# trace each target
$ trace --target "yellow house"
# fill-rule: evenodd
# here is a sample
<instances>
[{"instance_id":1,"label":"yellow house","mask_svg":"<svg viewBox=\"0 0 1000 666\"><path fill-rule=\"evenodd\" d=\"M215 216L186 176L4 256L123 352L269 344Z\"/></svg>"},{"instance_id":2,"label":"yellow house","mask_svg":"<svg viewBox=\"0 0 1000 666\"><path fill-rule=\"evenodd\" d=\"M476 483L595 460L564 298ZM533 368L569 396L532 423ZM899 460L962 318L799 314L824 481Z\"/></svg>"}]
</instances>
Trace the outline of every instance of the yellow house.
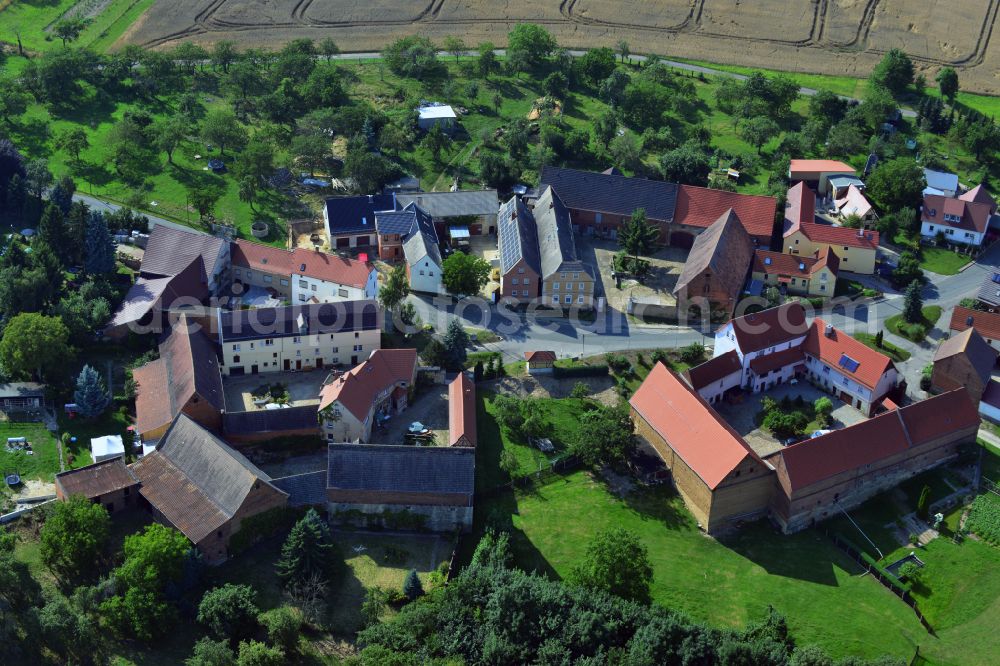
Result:
<instances>
[{"instance_id":1,"label":"yellow house","mask_svg":"<svg viewBox=\"0 0 1000 666\"><path fill-rule=\"evenodd\" d=\"M880 233L872 230L858 229L815 223L815 193L804 184L800 182L787 191L782 247L782 253L804 257L818 257L821 251L828 248L837 256L840 271L848 271L861 274L874 274Z\"/></svg>"},{"instance_id":2,"label":"yellow house","mask_svg":"<svg viewBox=\"0 0 1000 666\"><path fill-rule=\"evenodd\" d=\"M788 294L826 298L834 295L839 263L837 255L828 248L824 248L817 257L803 257L762 250L756 250L752 271L752 279L761 281L766 287L776 287Z\"/></svg>"}]
</instances>

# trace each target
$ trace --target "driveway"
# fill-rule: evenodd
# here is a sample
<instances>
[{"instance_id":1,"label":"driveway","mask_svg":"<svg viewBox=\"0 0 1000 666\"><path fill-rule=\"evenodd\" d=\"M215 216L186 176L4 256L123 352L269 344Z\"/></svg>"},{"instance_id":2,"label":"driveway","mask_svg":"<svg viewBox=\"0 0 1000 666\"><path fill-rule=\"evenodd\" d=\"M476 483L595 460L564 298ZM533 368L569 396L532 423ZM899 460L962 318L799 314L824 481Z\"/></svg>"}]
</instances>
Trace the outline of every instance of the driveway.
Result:
<instances>
[{"instance_id":1,"label":"driveway","mask_svg":"<svg viewBox=\"0 0 1000 666\"><path fill-rule=\"evenodd\" d=\"M319 392L328 373L324 370L308 372L288 372L266 373L236 377L224 377L223 381L227 410L232 411L253 411L261 409L254 405L253 391L259 388L280 383L284 385L289 395L289 405L293 407L319 404Z\"/></svg>"},{"instance_id":2,"label":"driveway","mask_svg":"<svg viewBox=\"0 0 1000 666\"><path fill-rule=\"evenodd\" d=\"M405 435L411 423L419 422L435 434L437 446L447 446L449 422L447 385L435 385L418 393L413 401L403 413L394 417L382 426L376 426L372 434L372 441L376 443L398 445L404 444Z\"/></svg>"},{"instance_id":3,"label":"driveway","mask_svg":"<svg viewBox=\"0 0 1000 666\"><path fill-rule=\"evenodd\" d=\"M612 276L612 259L621 249L616 241L579 235L577 241L581 257L584 262L596 267L598 272L596 278L600 285L597 294L606 296L609 307L624 313L630 296L639 299L658 298L661 304L668 305L676 303L672 292L685 262L688 251L676 248L663 248L650 257L643 257L651 264L651 269L641 285L637 280L623 280L621 290Z\"/></svg>"}]
</instances>

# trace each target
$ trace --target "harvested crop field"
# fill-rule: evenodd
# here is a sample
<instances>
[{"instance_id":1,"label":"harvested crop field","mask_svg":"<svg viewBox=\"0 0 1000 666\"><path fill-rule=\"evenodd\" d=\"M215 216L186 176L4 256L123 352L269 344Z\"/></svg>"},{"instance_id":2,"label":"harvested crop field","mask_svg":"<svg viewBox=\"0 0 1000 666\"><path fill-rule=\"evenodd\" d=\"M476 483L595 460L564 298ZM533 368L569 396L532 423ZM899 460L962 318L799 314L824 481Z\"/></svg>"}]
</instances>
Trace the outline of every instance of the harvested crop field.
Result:
<instances>
[{"instance_id":1,"label":"harvested crop field","mask_svg":"<svg viewBox=\"0 0 1000 666\"><path fill-rule=\"evenodd\" d=\"M514 22L527 21L542 23L567 47L612 46L625 39L633 51L766 68L865 77L887 48L903 47L920 68L932 76L939 66L951 65L961 70L964 91L1000 94L1000 47L991 40L1000 0L712 0L639 0L627 3L608 0L318 0L159 0L119 40L155 48L189 40L206 44L223 39L263 46L277 46L295 37L333 38L344 51L373 51L404 34L422 34L439 41L448 35L458 34L470 45L487 40L501 45Z\"/></svg>"}]
</instances>

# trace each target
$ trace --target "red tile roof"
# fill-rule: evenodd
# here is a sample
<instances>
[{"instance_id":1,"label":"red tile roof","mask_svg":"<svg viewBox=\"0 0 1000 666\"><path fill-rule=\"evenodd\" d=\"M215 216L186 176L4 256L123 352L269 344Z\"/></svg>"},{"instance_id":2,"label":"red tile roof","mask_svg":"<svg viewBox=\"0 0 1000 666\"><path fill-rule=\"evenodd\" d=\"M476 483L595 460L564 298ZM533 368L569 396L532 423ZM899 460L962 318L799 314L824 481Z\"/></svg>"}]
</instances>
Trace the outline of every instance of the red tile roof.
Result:
<instances>
[{"instance_id":1,"label":"red tile roof","mask_svg":"<svg viewBox=\"0 0 1000 666\"><path fill-rule=\"evenodd\" d=\"M323 410L335 402L339 402L360 421L364 421L379 394L401 382L413 382L418 361L416 349L380 349L372 352L368 359L321 388L319 410Z\"/></svg>"},{"instance_id":2,"label":"red tile roof","mask_svg":"<svg viewBox=\"0 0 1000 666\"><path fill-rule=\"evenodd\" d=\"M730 209L734 211L750 235L769 242L773 232L777 200L772 197L742 194L688 185L680 185L678 192L674 218L675 223L704 228L709 227Z\"/></svg>"},{"instance_id":3,"label":"red tile roof","mask_svg":"<svg viewBox=\"0 0 1000 666\"><path fill-rule=\"evenodd\" d=\"M815 193L803 183L800 182L787 190L786 197L783 232L785 236L797 229L802 224L815 222Z\"/></svg>"},{"instance_id":4,"label":"red tile roof","mask_svg":"<svg viewBox=\"0 0 1000 666\"><path fill-rule=\"evenodd\" d=\"M792 179L796 179L795 173L838 173L857 174L856 169L841 161L821 159L792 159L790 162L790 173Z\"/></svg>"},{"instance_id":5,"label":"red tile roof","mask_svg":"<svg viewBox=\"0 0 1000 666\"><path fill-rule=\"evenodd\" d=\"M830 225L813 223L801 224L799 230L810 240L816 243L854 247L865 249L878 250L880 236L878 231L855 229ZM786 237L795 231L793 229L785 233Z\"/></svg>"},{"instance_id":6,"label":"red tile roof","mask_svg":"<svg viewBox=\"0 0 1000 666\"><path fill-rule=\"evenodd\" d=\"M921 209L921 217L922 221L932 224L985 233L988 226L993 207L993 203L984 203L947 197L940 195L926 195L923 200L923 205ZM959 218L958 222L946 220L945 214Z\"/></svg>"},{"instance_id":7,"label":"red tile roof","mask_svg":"<svg viewBox=\"0 0 1000 666\"><path fill-rule=\"evenodd\" d=\"M799 302L789 302L773 308L735 318L731 322L737 342L744 355L786 342L798 337L805 336L809 329L805 319L805 310Z\"/></svg>"},{"instance_id":8,"label":"red tile roof","mask_svg":"<svg viewBox=\"0 0 1000 666\"><path fill-rule=\"evenodd\" d=\"M537 362L554 362L556 359L556 354L552 351L532 351L528 352L525 352L525 360L530 363Z\"/></svg>"},{"instance_id":9,"label":"red tile roof","mask_svg":"<svg viewBox=\"0 0 1000 666\"><path fill-rule=\"evenodd\" d=\"M981 183L958 197L958 198L965 201L983 203L995 208L996 202L983 185Z\"/></svg>"},{"instance_id":10,"label":"red tile roof","mask_svg":"<svg viewBox=\"0 0 1000 666\"><path fill-rule=\"evenodd\" d=\"M463 438L472 446L477 446L476 398L475 385L468 377L466 373L462 372L449 384L449 445L454 446L462 443Z\"/></svg>"},{"instance_id":11,"label":"red tile roof","mask_svg":"<svg viewBox=\"0 0 1000 666\"><path fill-rule=\"evenodd\" d=\"M687 370L683 373L693 389L698 390L723 379L728 376L742 371L742 365L736 350L731 350Z\"/></svg>"},{"instance_id":12,"label":"red tile roof","mask_svg":"<svg viewBox=\"0 0 1000 666\"><path fill-rule=\"evenodd\" d=\"M315 250L296 248L292 251L243 240L233 242L231 250L232 263L236 266L278 274L299 275L333 283L363 288L367 282L373 268L371 262L362 262Z\"/></svg>"},{"instance_id":13,"label":"red tile roof","mask_svg":"<svg viewBox=\"0 0 1000 666\"><path fill-rule=\"evenodd\" d=\"M801 347L793 347L775 353L758 356L751 360L749 366L751 370L759 376L766 375L769 371L780 369L792 364L804 361L804 356Z\"/></svg>"},{"instance_id":14,"label":"red tile roof","mask_svg":"<svg viewBox=\"0 0 1000 666\"><path fill-rule=\"evenodd\" d=\"M817 358L863 385L874 390L882 376L894 367L890 358L868 347L840 330L833 327L829 336L825 332L826 324L822 319L817 317L813 322L802 348L807 353ZM853 372L839 363L845 354L858 363L857 369Z\"/></svg>"},{"instance_id":15,"label":"red tile roof","mask_svg":"<svg viewBox=\"0 0 1000 666\"><path fill-rule=\"evenodd\" d=\"M795 491L851 470L857 470L953 432L976 426L980 422L976 408L964 389L958 389L880 415L852 426L789 446L770 459L779 458L786 470L789 486L786 490Z\"/></svg>"},{"instance_id":16,"label":"red tile roof","mask_svg":"<svg viewBox=\"0 0 1000 666\"><path fill-rule=\"evenodd\" d=\"M167 374L167 363L165 359L160 358L133 370L133 377L136 384L136 427L139 434L143 435L169 424L175 415L172 409Z\"/></svg>"},{"instance_id":17,"label":"red tile roof","mask_svg":"<svg viewBox=\"0 0 1000 666\"><path fill-rule=\"evenodd\" d=\"M759 459L746 442L692 389L676 373L657 363L630 400L630 404L710 488L714 489L747 458Z\"/></svg>"},{"instance_id":18,"label":"red tile roof","mask_svg":"<svg viewBox=\"0 0 1000 666\"><path fill-rule=\"evenodd\" d=\"M971 317L972 325L983 338L994 340L1000 339L1000 313L993 313L974 310L961 306L955 306L949 327L953 331L963 331L969 327L969 322Z\"/></svg>"},{"instance_id":19,"label":"red tile roof","mask_svg":"<svg viewBox=\"0 0 1000 666\"><path fill-rule=\"evenodd\" d=\"M758 273L794 276L808 278L817 268L819 260L815 258L793 255L764 250L756 250L752 271Z\"/></svg>"}]
</instances>

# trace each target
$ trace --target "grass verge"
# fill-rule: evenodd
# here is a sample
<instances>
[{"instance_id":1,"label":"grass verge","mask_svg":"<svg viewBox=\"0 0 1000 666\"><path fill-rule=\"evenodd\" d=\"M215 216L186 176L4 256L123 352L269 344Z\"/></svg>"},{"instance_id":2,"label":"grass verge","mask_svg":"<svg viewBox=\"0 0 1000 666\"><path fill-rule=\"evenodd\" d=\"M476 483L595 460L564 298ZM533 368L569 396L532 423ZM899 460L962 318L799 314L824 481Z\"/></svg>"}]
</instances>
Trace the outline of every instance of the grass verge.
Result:
<instances>
[{"instance_id":1,"label":"grass verge","mask_svg":"<svg viewBox=\"0 0 1000 666\"><path fill-rule=\"evenodd\" d=\"M968 256L942 248L932 247L924 247L921 251L921 258L920 265L922 269L941 275L953 275L959 272L961 268L973 260Z\"/></svg>"},{"instance_id":2,"label":"grass verge","mask_svg":"<svg viewBox=\"0 0 1000 666\"><path fill-rule=\"evenodd\" d=\"M909 352L887 341L883 340L880 347L876 342L876 336L865 333L856 333L853 337L870 348L884 354L897 363L907 361L911 356Z\"/></svg>"}]
</instances>

